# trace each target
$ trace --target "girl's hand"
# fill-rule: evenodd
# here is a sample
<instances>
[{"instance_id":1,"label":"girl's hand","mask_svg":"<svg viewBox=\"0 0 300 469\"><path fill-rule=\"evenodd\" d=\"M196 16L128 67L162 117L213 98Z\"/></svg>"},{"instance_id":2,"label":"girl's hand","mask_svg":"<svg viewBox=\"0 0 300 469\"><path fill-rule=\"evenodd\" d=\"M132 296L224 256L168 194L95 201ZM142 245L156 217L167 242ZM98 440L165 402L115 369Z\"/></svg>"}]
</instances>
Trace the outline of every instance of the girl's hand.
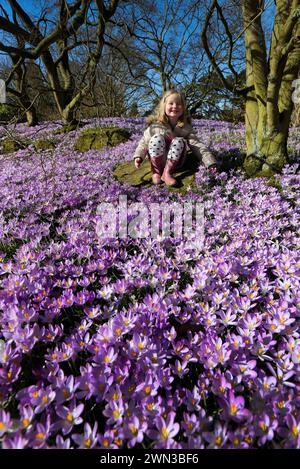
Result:
<instances>
[{"instance_id":1,"label":"girl's hand","mask_svg":"<svg viewBox=\"0 0 300 469\"><path fill-rule=\"evenodd\" d=\"M137 158L134 160L135 166L138 170L139 169L142 163L142 158Z\"/></svg>"}]
</instances>

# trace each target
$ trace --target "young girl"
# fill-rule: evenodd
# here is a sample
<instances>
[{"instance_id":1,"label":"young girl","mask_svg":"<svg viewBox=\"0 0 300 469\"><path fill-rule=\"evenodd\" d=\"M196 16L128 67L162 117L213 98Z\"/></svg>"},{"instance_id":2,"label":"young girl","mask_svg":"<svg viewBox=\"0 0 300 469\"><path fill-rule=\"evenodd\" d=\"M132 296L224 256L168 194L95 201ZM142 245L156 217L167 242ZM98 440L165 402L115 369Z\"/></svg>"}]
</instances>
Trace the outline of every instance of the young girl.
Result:
<instances>
[{"instance_id":1,"label":"young girl","mask_svg":"<svg viewBox=\"0 0 300 469\"><path fill-rule=\"evenodd\" d=\"M147 120L148 126L134 153L135 167L139 168L144 158L149 155L152 171L152 179L154 184L159 184L162 180L169 186L175 186L177 182L172 175L183 163L185 159L187 150L190 149L206 167L210 168L210 172L216 172L217 164L216 160L212 153L202 144L198 138L195 130L191 124L191 120L188 115L183 95L179 92L175 90L169 90L164 94L153 115L149 116Z\"/></svg>"}]
</instances>

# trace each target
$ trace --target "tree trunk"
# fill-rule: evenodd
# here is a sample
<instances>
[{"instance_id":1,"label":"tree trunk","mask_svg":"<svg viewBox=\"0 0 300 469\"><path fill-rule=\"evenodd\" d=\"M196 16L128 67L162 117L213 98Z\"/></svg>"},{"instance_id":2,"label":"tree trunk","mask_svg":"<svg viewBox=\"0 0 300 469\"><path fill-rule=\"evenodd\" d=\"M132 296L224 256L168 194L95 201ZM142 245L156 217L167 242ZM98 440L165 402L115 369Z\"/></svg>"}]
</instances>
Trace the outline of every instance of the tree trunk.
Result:
<instances>
[{"instance_id":1,"label":"tree trunk","mask_svg":"<svg viewBox=\"0 0 300 469\"><path fill-rule=\"evenodd\" d=\"M256 152L251 153L247 147L247 155L244 162L244 168L249 176L257 175L268 176L280 171L287 162L288 161L287 148L287 133L283 130L271 136L267 136L261 139L257 138L256 139L253 133L252 146L256 146Z\"/></svg>"},{"instance_id":2,"label":"tree trunk","mask_svg":"<svg viewBox=\"0 0 300 469\"><path fill-rule=\"evenodd\" d=\"M62 78L61 79L58 73L58 68L55 64L53 59L49 51L45 51L42 55L43 62L47 71L47 75L49 83L51 87L56 104L57 108L64 125L69 127L76 126L78 122L75 118L74 113L74 106L72 107L70 103L72 100L72 94L73 90L68 89L64 89L61 84L61 80L66 76L61 74Z\"/></svg>"},{"instance_id":3,"label":"tree trunk","mask_svg":"<svg viewBox=\"0 0 300 469\"><path fill-rule=\"evenodd\" d=\"M32 106L30 109L26 110L26 117L27 125L28 127L32 127L38 124L38 119L36 111L34 107Z\"/></svg>"},{"instance_id":4,"label":"tree trunk","mask_svg":"<svg viewBox=\"0 0 300 469\"><path fill-rule=\"evenodd\" d=\"M244 163L244 168L249 176L258 175L263 175L267 176L275 173L281 171L283 167L288 161L287 144L289 125L290 120L287 115L285 120L276 129L270 130L266 122L266 111L261 110L258 113L258 109L257 101L247 97L246 104L245 122L246 134L246 142L247 154Z\"/></svg>"},{"instance_id":5,"label":"tree trunk","mask_svg":"<svg viewBox=\"0 0 300 469\"><path fill-rule=\"evenodd\" d=\"M66 106L61 115L64 126L69 128L72 129L77 127L79 123L75 116L75 111L72 107L72 109L69 108L69 106Z\"/></svg>"},{"instance_id":6,"label":"tree trunk","mask_svg":"<svg viewBox=\"0 0 300 469\"><path fill-rule=\"evenodd\" d=\"M16 76L15 81L15 89L13 92L11 89L11 93L16 96L19 102L21 108L26 117L28 127L34 126L38 124L38 118L37 114L36 109L33 102L30 98L27 91L27 81L26 77L27 71L26 64L19 63L19 58L15 55L11 54L11 59L15 67L15 72Z\"/></svg>"},{"instance_id":7,"label":"tree trunk","mask_svg":"<svg viewBox=\"0 0 300 469\"><path fill-rule=\"evenodd\" d=\"M299 5L299 0L278 0L276 14L272 36L269 61L267 61L266 48L260 13L261 5L261 0L245 0L243 5L244 15L246 58L246 86L248 91L246 97L246 108L245 117L247 154L244 163L244 167L248 175L270 175L280 171L288 161L287 142L290 122L293 109L292 94L292 82L298 75L300 64L300 49L298 43L300 30L297 9Z\"/></svg>"}]
</instances>

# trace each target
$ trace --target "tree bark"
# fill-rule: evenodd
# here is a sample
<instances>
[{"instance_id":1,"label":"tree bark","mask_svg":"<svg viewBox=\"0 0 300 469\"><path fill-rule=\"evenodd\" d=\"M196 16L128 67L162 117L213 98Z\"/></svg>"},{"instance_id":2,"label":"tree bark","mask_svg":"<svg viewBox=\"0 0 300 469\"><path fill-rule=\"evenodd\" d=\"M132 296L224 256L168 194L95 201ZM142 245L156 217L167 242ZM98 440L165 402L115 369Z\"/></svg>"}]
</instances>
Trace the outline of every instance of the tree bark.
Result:
<instances>
[{"instance_id":1,"label":"tree bark","mask_svg":"<svg viewBox=\"0 0 300 469\"><path fill-rule=\"evenodd\" d=\"M33 108L26 111L26 116L27 126L30 127L34 126L38 124L38 120L37 115L35 108Z\"/></svg>"},{"instance_id":2,"label":"tree bark","mask_svg":"<svg viewBox=\"0 0 300 469\"><path fill-rule=\"evenodd\" d=\"M246 142L247 154L243 165L248 175L269 175L281 170L288 161L287 143L291 116L293 110L292 93L292 82L297 76L300 68L299 29L299 25L295 21L295 16L299 15L299 0L278 0L275 20L270 48L269 63L266 57L266 50L260 12L261 1L244 0L244 8L246 59L246 83L250 90L246 96L245 122L246 130Z\"/></svg>"},{"instance_id":3,"label":"tree bark","mask_svg":"<svg viewBox=\"0 0 300 469\"><path fill-rule=\"evenodd\" d=\"M26 117L26 121L29 128L38 124L38 118L35 106L34 105L27 92L27 69L25 64L20 61L18 57L12 54L11 59L14 66L15 77L15 83L16 89L10 91L17 99L22 110Z\"/></svg>"},{"instance_id":4,"label":"tree bark","mask_svg":"<svg viewBox=\"0 0 300 469\"><path fill-rule=\"evenodd\" d=\"M215 70L225 87L232 92L245 97L245 136L247 153L244 163L244 168L248 175L269 175L281 170L288 160L287 144L289 129L293 107L293 81L297 79L300 69L300 0L276 0L276 12L269 53L267 54L264 31L261 20L261 16L265 4L264 0L243 0L244 31L246 55L246 85L242 87L234 86L225 76L210 49L207 37L209 23L215 11L219 13L218 20L222 22L230 43L230 55L231 57L232 36L226 19L221 13L221 8L217 0L211 0L202 34L203 46ZM237 77L232 64L229 60L228 66L233 74L233 79Z\"/></svg>"}]
</instances>

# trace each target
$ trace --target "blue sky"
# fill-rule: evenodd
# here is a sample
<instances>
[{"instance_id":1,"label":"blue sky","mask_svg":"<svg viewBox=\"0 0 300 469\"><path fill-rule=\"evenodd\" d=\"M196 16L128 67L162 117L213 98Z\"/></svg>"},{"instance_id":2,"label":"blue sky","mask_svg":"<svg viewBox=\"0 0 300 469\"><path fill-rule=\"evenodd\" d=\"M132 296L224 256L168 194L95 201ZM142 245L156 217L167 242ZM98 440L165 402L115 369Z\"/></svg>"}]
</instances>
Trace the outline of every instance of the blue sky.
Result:
<instances>
[{"instance_id":1,"label":"blue sky","mask_svg":"<svg viewBox=\"0 0 300 469\"><path fill-rule=\"evenodd\" d=\"M51 0L18 0L19 5L23 8L25 12L31 16L33 18L38 18L40 17L41 7L47 7L51 4ZM10 15L11 13L11 8L8 1L6 0L0 0L1 6L3 6Z\"/></svg>"},{"instance_id":2,"label":"blue sky","mask_svg":"<svg viewBox=\"0 0 300 469\"><path fill-rule=\"evenodd\" d=\"M32 9L37 2L38 1L32 0L19 0L19 3L21 7L27 10L32 10ZM6 0L1 0L1 4L3 5L7 5L10 3Z\"/></svg>"},{"instance_id":3,"label":"blue sky","mask_svg":"<svg viewBox=\"0 0 300 469\"><path fill-rule=\"evenodd\" d=\"M23 1L25 0L20 0L19 3L22 8L28 13L34 13L35 9L36 11L36 7L34 4L38 3L33 0L29 0ZM7 0L1 0L1 4L3 7L9 11L10 11L10 9L9 4Z\"/></svg>"},{"instance_id":4,"label":"blue sky","mask_svg":"<svg viewBox=\"0 0 300 469\"><path fill-rule=\"evenodd\" d=\"M41 11L45 9L45 8L50 9L50 7L54 2L54 0L19 0L20 5L29 15L33 19L39 19ZM267 5L268 9L263 15L263 24L268 27L266 28L270 31L273 22L276 9L274 2L274 0L265 0L265 5ZM11 11L8 0L0 0L2 6L10 13ZM160 80L158 76L150 68L150 73L154 74L153 76L156 82L158 79L158 86L160 90ZM176 75L178 83L184 83L185 75ZM239 70L245 66L242 60L239 64L234 62L235 67ZM153 0L154 4L157 1L163 10L164 0L157 0ZM220 0L220 5L226 5L227 0ZM185 0L182 0L181 6L184 7L185 3ZM270 36L266 37L267 45L269 41ZM197 31L194 35L199 36L200 31ZM75 0L68 0L71 5ZM225 64L225 71L227 70L227 66ZM1 30L0 32L0 41L1 39ZM45 25L42 23L41 28ZM168 36L166 36L166 40L168 40ZM204 2L200 4L203 6ZM52 23L51 27L55 25Z\"/></svg>"},{"instance_id":5,"label":"blue sky","mask_svg":"<svg viewBox=\"0 0 300 469\"><path fill-rule=\"evenodd\" d=\"M41 6L48 7L52 0L19 0L20 6L28 13L33 16L37 15L38 17L41 7ZM263 23L269 26L273 21L276 9L275 4L273 0L265 0L265 3L268 7L267 11L263 15ZM10 8L9 4L7 0L1 0L1 5L10 13ZM69 2L72 3L72 0ZM160 1L163 3L163 0Z\"/></svg>"},{"instance_id":6,"label":"blue sky","mask_svg":"<svg viewBox=\"0 0 300 469\"><path fill-rule=\"evenodd\" d=\"M50 2L46 0L19 0L19 3L21 6L26 12L31 14L38 13L39 9L38 6L41 5L48 6ZM275 9L276 8L273 0L265 0L265 5L270 5L268 8L268 12L264 14L264 21L268 22L273 19L274 15ZM9 4L7 0L1 0L1 6L2 4L4 8L9 7ZM163 0L161 0L162 2L163 4Z\"/></svg>"}]
</instances>

